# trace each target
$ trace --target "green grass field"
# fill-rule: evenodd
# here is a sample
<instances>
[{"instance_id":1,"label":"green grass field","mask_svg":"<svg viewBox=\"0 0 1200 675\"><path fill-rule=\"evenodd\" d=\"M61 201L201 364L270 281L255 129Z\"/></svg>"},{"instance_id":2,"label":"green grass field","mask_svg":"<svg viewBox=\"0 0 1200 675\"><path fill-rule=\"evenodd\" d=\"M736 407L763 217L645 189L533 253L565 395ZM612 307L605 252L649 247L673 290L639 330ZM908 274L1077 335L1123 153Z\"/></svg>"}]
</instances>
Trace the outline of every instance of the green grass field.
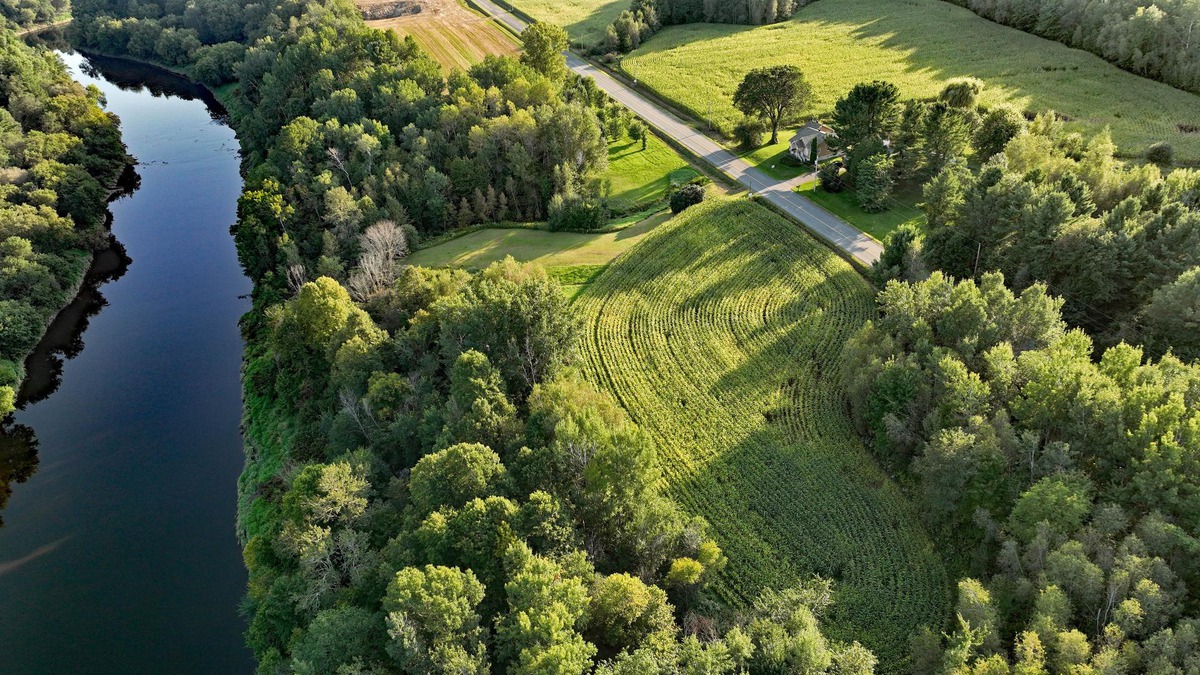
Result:
<instances>
[{"instance_id":1,"label":"green grass field","mask_svg":"<svg viewBox=\"0 0 1200 675\"><path fill-rule=\"evenodd\" d=\"M617 396L636 421L656 439L669 491L689 510L706 518L730 562L715 584L715 595L737 608L766 587L780 587L817 572L838 582L836 605L827 622L834 638L859 640L880 655L885 673L902 670L910 632L925 623L940 628L950 601L946 573L912 507L865 450L851 424L839 387L840 350L849 336L874 314L872 290L849 265L791 222L747 200L712 199L665 224L613 264L581 294L577 302L588 324L584 349L588 376Z\"/></svg>"},{"instance_id":2,"label":"green grass field","mask_svg":"<svg viewBox=\"0 0 1200 675\"><path fill-rule=\"evenodd\" d=\"M673 181L677 183L684 182L698 175L676 151L652 133L648 138L646 149L642 150L641 143L623 138L610 144L608 153L609 163L608 178L611 190L610 205L615 213L624 213L642 209L661 201L665 200Z\"/></svg>"},{"instance_id":3,"label":"green grass field","mask_svg":"<svg viewBox=\"0 0 1200 675\"><path fill-rule=\"evenodd\" d=\"M631 5L629 0L498 0L502 6L512 5L534 19L555 24L566 28L573 42L591 46L600 43L603 39L606 27Z\"/></svg>"},{"instance_id":4,"label":"green grass field","mask_svg":"<svg viewBox=\"0 0 1200 675\"><path fill-rule=\"evenodd\" d=\"M1090 54L987 21L969 11L942 0L822 0L803 8L791 22L761 27L699 24L667 28L623 60L623 70L700 118L705 118L711 100L714 124L729 130L739 117L730 100L742 76L753 67L793 63L804 71L815 89L813 111L822 115L832 109L834 101L858 82L881 79L896 83L906 97L934 96L948 80L972 75L987 82L984 103L1008 102L1031 111L1053 109L1073 120L1068 126L1090 135L1109 125L1123 155L1138 155L1157 140L1172 143L1180 160L1200 161L1200 133L1182 133L1177 124L1200 125L1200 97L1123 71Z\"/></svg>"},{"instance_id":5,"label":"green grass field","mask_svg":"<svg viewBox=\"0 0 1200 675\"><path fill-rule=\"evenodd\" d=\"M915 206L920 200L919 192L903 193L895 196L892 208L879 213L868 213L862 209L854 192L849 190L839 193L829 193L821 190L815 182L802 184L798 189L799 193L843 219L861 231L882 242L890 232L905 223L923 225L925 221L924 214Z\"/></svg>"}]
</instances>

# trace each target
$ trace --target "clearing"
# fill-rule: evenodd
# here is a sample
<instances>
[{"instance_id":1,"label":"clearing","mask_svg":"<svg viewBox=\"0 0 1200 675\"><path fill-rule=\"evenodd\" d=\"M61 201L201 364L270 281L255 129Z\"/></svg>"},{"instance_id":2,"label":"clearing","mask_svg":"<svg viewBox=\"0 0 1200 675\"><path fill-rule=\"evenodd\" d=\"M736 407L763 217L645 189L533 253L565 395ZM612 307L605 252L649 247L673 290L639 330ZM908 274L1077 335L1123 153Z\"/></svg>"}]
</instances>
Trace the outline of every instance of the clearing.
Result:
<instances>
[{"instance_id":1,"label":"clearing","mask_svg":"<svg viewBox=\"0 0 1200 675\"><path fill-rule=\"evenodd\" d=\"M464 70L481 61L488 55L513 55L519 53L519 45L515 38L491 20L469 9L455 0L359 0L356 4L369 26L383 30L392 30L401 35L409 35L447 71L457 68Z\"/></svg>"},{"instance_id":2,"label":"clearing","mask_svg":"<svg viewBox=\"0 0 1200 675\"><path fill-rule=\"evenodd\" d=\"M1126 72L1091 54L996 24L943 0L838 0L816 2L800 10L792 21L762 27L698 24L667 28L622 61L623 70L700 119L706 119L710 103L715 126L730 131L740 115L732 108L732 96L744 73L755 67L793 63L805 72L814 89L813 111L826 116L836 100L858 82L880 79L891 81L908 97L934 97L949 79L974 76L988 84L982 102L992 104L1004 101L1029 111L1054 110L1069 118L1068 127L1090 136L1109 125L1123 156L1138 156L1155 141L1171 142L1181 160L1200 163L1200 133L1184 133L1181 128L1200 128L1200 97Z\"/></svg>"},{"instance_id":3,"label":"clearing","mask_svg":"<svg viewBox=\"0 0 1200 675\"><path fill-rule=\"evenodd\" d=\"M568 297L573 298L599 274L613 260L631 248L671 216L666 210L620 230L601 233L554 232L529 228L485 228L413 253L407 260L409 264L430 267L457 267L465 269L480 269L509 255L518 261L538 263L561 282Z\"/></svg>"},{"instance_id":4,"label":"clearing","mask_svg":"<svg viewBox=\"0 0 1200 675\"><path fill-rule=\"evenodd\" d=\"M585 288L576 300L587 323L584 351L586 373L600 386L615 394L635 420L655 438L668 489L687 509L706 518L730 561L713 587L716 596L735 607L743 606L764 587L780 587L817 572L838 582L836 604L827 620L833 638L858 640L876 652L885 671L903 671L910 633L926 624L940 629L950 603L946 571L911 505L870 456L855 433L839 386L842 345L874 312L873 291L849 265L794 223L746 199L716 199L691 209L662 226Z\"/></svg>"}]
</instances>

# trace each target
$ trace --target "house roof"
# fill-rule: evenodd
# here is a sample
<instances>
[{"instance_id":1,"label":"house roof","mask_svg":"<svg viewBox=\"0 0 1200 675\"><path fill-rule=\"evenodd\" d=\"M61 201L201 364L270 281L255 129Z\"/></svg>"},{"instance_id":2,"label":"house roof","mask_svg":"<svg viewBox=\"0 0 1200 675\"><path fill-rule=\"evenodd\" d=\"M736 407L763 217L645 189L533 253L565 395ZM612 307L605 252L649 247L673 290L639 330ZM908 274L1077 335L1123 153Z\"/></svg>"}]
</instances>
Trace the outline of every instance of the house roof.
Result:
<instances>
[{"instance_id":1,"label":"house roof","mask_svg":"<svg viewBox=\"0 0 1200 675\"><path fill-rule=\"evenodd\" d=\"M804 142L809 143L812 139L817 138L822 139L828 136L835 135L833 129L823 124L816 120L811 120L800 128L792 139L790 143Z\"/></svg>"}]
</instances>

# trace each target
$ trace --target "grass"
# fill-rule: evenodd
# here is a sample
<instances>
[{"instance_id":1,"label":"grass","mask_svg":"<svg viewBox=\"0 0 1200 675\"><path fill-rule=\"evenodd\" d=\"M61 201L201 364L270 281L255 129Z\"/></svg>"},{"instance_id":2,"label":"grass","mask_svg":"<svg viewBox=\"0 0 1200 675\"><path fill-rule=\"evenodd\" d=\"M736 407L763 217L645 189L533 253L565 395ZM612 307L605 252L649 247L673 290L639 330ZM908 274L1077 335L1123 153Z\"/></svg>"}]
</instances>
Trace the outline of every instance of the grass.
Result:
<instances>
[{"instance_id":1,"label":"grass","mask_svg":"<svg viewBox=\"0 0 1200 675\"><path fill-rule=\"evenodd\" d=\"M855 194L849 190L838 193L830 193L823 190L814 181L797 187L798 193L828 210L875 239L882 242L889 233L901 225L907 223L923 226L925 218L922 212L916 206L920 199L919 193L911 191L894 195L894 207L879 213L868 213L862 209Z\"/></svg>"},{"instance_id":2,"label":"grass","mask_svg":"<svg viewBox=\"0 0 1200 675\"><path fill-rule=\"evenodd\" d=\"M851 267L796 225L749 200L712 199L660 227L632 251L616 260L576 300L586 321L585 370L598 385L612 392L658 444L660 462L669 492L688 510L707 519L730 562L713 585L716 597L738 609L766 587L780 587L816 573L837 580L837 599L827 623L833 638L859 640L880 655L883 672L902 671L910 633L925 624L940 628L949 606L948 578L913 508L867 452L853 429L840 388L841 350L847 339L874 314L873 291Z\"/></svg>"},{"instance_id":3,"label":"grass","mask_svg":"<svg viewBox=\"0 0 1200 675\"><path fill-rule=\"evenodd\" d=\"M663 212L616 232L590 233L553 232L534 229L484 229L413 253L408 260L409 264L433 267L457 267L467 269L480 269L509 255L522 262L535 262L548 268L587 265L605 265L629 249L669 218L669 212Z\"/></svg>"},{"instance_id":4,"label":"grass","mask_svg":"<svg viewBox=\"0 0 1200 675\"><path fill-rule=\"evenodd\" d=\"M810 166L795 166L785 163L785 159L790 155L790 141L796 130L791 129L785 131L781 129L779 135L779 143L772 145L766 145L753 150L738 150L738 156L773 178L780 180L788 180L808 174L813 170Z\"/></svg>"},{"instance_id":5,"label":"grass","mask_svg":"<svg viewBox=\"0 0 1200 675\"><path fill-rule=\"evenodd\" d=\"M469 9L455 0L422 0L422 11L418 14L368 21L369 26L384 30L392 30L402 36L409 35L447 71L458 69L464 70L481 61L488 55L510 55L519 53L519 46L515 38L491 20ZM365 0L358 3L360 7L372 4L374 0Z\"/></svg>"},{"instance_id":6,"label":"grass","mask_svg":"<svg viewBox=\"0 0 1200 675\"><path fill-rule=\"evenodd\" d=\"M1200 161L1200 134L1180 132L1179 124L1200 125L1200 97L1123 71L1093 55L987 21L967 10L942 0L836 0L811 3L789 22L763 27L699 24L667 28L622 61L623 70L700 119L705 118L711 101L714 124L728 132L739 118L730 101L740 79L751 68L780 64L799 65L815 89L812 110L825 117L837 99L858 82L881 79L896 83L907 97L932 97L951 79L972 76L986 81L983 103L1007 102L1029 111L1052 109L1072 119L1068 127L1090 135L1109 125L1124 156L1138 155L1157 140L1172 143L1180 160Z\"/></svg>"},{"instance_id":7,"label":"grass","mask_svg":"<svg viewBox=\"0 0 1200 675\"><path fill-rule=\"evenodd\" d=\"M664 200L673 183L682 183L699 175L677 152L654 134L649 134L645 151L640 143L624 138L609 144L608 152L609 166L608 176L611 188L610 201L611 208L618 213L625 213L643 208Z\"/></svg>"},{"instance_id":8,"label":"grass","mask_svg":"<svg viewBox=\"0 0 1200 675\"><path fill-rule=\"evenodd\" d=\"M603 40L606 28L624 11L630 7L630 0L498 0L498 4L505 6L513 5L522 12L537 20L549 22L566 28L573 42L590 46L598 44Z\"/></svg>"}]
</instances>

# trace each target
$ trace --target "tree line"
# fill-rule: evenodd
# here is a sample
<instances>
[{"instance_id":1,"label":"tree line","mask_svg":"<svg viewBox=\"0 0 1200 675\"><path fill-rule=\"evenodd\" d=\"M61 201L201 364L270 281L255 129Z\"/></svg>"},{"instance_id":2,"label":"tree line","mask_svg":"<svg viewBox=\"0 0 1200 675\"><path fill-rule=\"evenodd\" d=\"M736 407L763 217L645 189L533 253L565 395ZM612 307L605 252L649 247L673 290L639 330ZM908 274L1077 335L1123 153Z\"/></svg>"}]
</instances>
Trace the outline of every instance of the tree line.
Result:
<instances>
[{"instance_id":1,"label":"tree line","mask_svg":"<svg viewBox=\"0 0 1200 675\"><path fill-rule=\"evenodd\" d=\"M1009 111L990 128L982 122L998 111L973 111L978 124L947 152L930 153L931 137L905 134L894 89L885 83L862 84L837 103L832 123L848 151L855 182L874 177L854 148L888 137L896 167L913 160L910 137L917 139L925 227L904 226L891 235L873 273L880 286L880 315L851 342L843 379L863 439L918 503L960 577L954 625L944 634L936 626L912 639L914 673L1185 673L1200 663L1200 580L1199 557L1200 434L1200 365L1200 171L1119 163L1107 131L1085 141L1050 111L1027 122ZM947 89L932 106L957 107L971 92Z\"/></svg>"},{"instance_id":2,"label":"tree line","mask_svg":"<svg viewBox=\"0 0 1200 675\"><path fill-rule=\"evenodd\" d=\"M1064 301L1063 314L1070 325L1083 328L1106 348L1123 341L1143 345L1148 353L1158 357L1170 350L1187 361L1200 357L1200 202L1200 171L1180 169L1166 173L1155 165L1125 166L1114 158L1115 147L1106 132L1083 144L1073 134L1065 134L1052 114L1044 114L974 172L962 162L950 163L925 185L923 207L928 223L923 233L907 227L891 235L877 271L881 278L917 279L934 269L964 280L990 270L1004 273L1011 287L1018 291L1041 283Z\"/></svg>"},{"instance_id":3,"label":"tree line","mask_svg":"<svg viewBox=\"0 0 1200 675\"><path fill-rule=\"evenodd\" d=\"M121 139L117 117L103 110L101 92L72 81L64 65L53 53L28 46L8 28L0 31L0 121L0 417L11 413L24 372L23 361L34 348L54 315L69 302L90 264L94 252L109 247L110 236L106 228L106 204L109 193L130 161Z\"/></svg>"},{"instance_id":4,"label":"tree line","mask_svg":"<svg viewBox=\"0 0 1200 675\"><path fill-rule=\"evenodd\" d=\"M1192 0L1158 0L1149 3L1138 0L949 0L993 21L1091 52L1124 69L1200 94L1200 4Z\"/></svg>"},{"instance_id":5,"label":"tree line","mask_svg":"<svg viewBox=\"0 0 1200 675\"><path fill-rule=\"evenodd\" d=\"M870 672L875 658L861 646L826 638L818 622L831 603L831 584L817 579L795 588L766 590L733 609L704 592L726 562L703 520L688 515L661 490L653 444L617 404L573 370L581 325L558 285L539 268L506 260L478 273L408 267L403 261L415 237L506 214L571 227L591 220L606 155L604 137L620 115L589 83L569 76L562 54L564 31L537 23L526 32L522 58L494 58L448 77L410 40L367 28L349 2L269 7L260 36L247 23L230 108L243 147L245 182L233 231L243 266L255 282L254 309L243 318L246 468L239 484L239 530L249 571L247 639L263 672L339 673L437 673ZM81 33L114 25L119 49L127 27L151 19L165 30L184 30L180 19L192 5L96 4Z\"/></svg>"},{"instance_id":6,"label":"tree line","mask_svg":"<svg viewBox=\"0 0 1200 675\"><path fill-rule=\"evenodd\" d=\"M850 343L844 377L853 415L866 442L922 506L931 530L940 537L960 575L954 625L943 635L936 627L913 638L913 673L1183 673L1200 664L1200 465L1200 368L1170 355L1149 361L1142 349L1124 343L1099 351L1084 331L1069 328L1062 315L1063 302L1039 282L1014 293L998 271L959 281L936 271L922 281L891 281L878 296L880 315Z\"/></svg>"},{"instance_id":7,"label":"tree line","mask_svg":"<svg viewBox=\"0 0 1200 675\"><path fill-rule=\"evenodd\" d=\"M607 27L603 43L597 47L600 51L610 53L626 53L635 49L656 32L665 26L695 23L722 23L748 25L765 25L790 19L795 11L807 4L808 0L740 0L719 2L711 0L632 0L630 8L622 13Z\"/></svg>"}]
</instances>

